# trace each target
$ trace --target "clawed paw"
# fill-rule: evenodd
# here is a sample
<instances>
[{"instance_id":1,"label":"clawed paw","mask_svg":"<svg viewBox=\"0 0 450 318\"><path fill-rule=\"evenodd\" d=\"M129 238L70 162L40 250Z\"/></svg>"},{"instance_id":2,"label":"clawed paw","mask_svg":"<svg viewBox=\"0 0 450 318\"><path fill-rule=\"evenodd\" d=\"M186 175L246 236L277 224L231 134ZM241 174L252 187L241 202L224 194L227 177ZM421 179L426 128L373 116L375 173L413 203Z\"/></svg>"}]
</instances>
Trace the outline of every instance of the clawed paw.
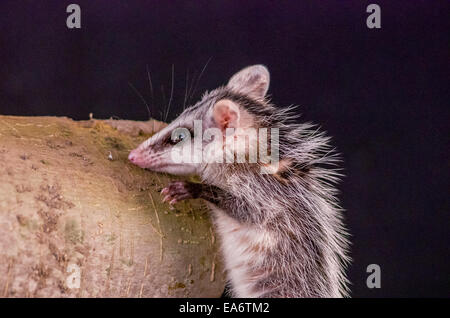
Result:
<instances>
[{"instance_id":1,"label":"clawed paw","mask_svg":"<svg viewBox=\"0 0 450 318\"><path fill-rule=\"evenodd\" d=\"M167 202L172 205L178 202L183 200L190 199L198 197L198 189L201 185L189 182L183 181L173 181L168 184L168 186L162 189L161 193L164 197L162 202Z\"/></svg>"}]
</instances>

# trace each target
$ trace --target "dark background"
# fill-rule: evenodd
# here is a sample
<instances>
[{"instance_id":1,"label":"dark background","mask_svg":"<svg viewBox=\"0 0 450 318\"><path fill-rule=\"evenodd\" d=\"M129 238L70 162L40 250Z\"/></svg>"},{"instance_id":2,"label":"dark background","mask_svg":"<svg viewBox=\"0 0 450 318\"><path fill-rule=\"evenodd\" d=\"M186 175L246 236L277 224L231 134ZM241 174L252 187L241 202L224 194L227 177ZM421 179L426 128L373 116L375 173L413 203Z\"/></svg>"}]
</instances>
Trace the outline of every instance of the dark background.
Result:
<instances>
[{"instance_id":1,"label":"dark background","mask_svg":"<svg viewBox=\"0 0 450 318\"><path fill-rule=\"evenodd\" d=\"M355 260L349 270L353 297L385 297L450 296L449 173L449 109L450 1L373 1L381 6L382 29L367 29L366 24L366 1L84 1L2 1L0 5L0 115L56 115L86 120L91 111L96 118L148 119L148 112L139 95L143 96L154 117L159 118L170 100L172 66L174 70L174 93L167 119L174 119L183 107L187 75L192 88L197 85L192 102L204 91L225 83L234 72L250 64L263 63L269 67L272 77L270 92L275 103L281 106L299 104L303 120L316 122L333 137L334 143L343 155L346 177L340 185L342 203L346 210L346 221L353 236L352 256ZM74 2L81 6L82 29L67 29L66 24L66 6ZM366 266L373 263L381 265L381 289L370 290L366 286ZM153 98L148 83L147 68L152 76ZM198 77L208 60L208 65L199 81L193 79Z\"/></svg>"}]
</instances>

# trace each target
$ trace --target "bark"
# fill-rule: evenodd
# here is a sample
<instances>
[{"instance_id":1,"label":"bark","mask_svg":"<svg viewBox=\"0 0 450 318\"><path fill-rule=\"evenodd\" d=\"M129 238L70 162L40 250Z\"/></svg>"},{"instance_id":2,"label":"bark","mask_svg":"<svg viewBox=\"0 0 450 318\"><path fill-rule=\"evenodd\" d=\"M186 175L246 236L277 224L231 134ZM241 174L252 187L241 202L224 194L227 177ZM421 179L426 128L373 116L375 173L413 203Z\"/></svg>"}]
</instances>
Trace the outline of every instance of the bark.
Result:
<instances>
[{"instance_id":1,"label":"bark","mask_svg":"<svg viewBox=\"0 0 450 318\"><path fill-rule=\"evenodd\" d=\"M219 297L224 289L224 279L214 235L206 206L199 200L178 203L174 208L162 202L159 192L171 177L146 171L130 164L127 159L128 152L164 124L159 122L107 121L91 120L78 123L67 118L47 117L22 117L0 116L0 296L7 297Z\"/></svg>"}]
</instances>

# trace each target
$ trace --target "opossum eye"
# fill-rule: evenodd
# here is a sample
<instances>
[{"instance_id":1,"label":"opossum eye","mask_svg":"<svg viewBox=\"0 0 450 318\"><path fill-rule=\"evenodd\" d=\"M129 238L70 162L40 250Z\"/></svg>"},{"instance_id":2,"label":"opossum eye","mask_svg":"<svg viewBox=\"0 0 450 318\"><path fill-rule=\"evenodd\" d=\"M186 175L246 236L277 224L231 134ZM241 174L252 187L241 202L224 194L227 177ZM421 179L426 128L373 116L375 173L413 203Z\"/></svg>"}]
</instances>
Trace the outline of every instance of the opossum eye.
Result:
<instances>
[{"instance_id":1,"label":"opossum eye","mask_svg":"<svg viewBox=\"0 0 450 318\"><path fill-rule=\"evenodd\" d=\"M178 128L173 131L172 132L171 136L170 143L174 145L188 138L188 135L189 131L185 128Z\"/></svg>"}]
</instances>

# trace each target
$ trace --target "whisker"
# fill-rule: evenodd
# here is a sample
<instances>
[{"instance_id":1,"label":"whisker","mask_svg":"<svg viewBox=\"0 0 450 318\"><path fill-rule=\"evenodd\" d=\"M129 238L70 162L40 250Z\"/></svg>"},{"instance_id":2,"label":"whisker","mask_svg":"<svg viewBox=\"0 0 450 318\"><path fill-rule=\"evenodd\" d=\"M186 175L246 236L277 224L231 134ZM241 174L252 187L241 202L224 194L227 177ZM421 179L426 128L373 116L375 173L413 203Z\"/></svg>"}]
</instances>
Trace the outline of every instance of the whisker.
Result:
<instances>
[{"instance_id":1,"label":"whisker","mask_svg":"<svg viewBox=\"0 0 450 318\"><path fill-rule=\"evenodd\" d=\"M164 121L167 121L167 119L170 109L173 96L174 86L174 64L172 64L172 72L171 91L168 105Z\"/></svg>"},{"instance_id":2,"label":"whisker","mask_svg":"<svg viewBox=\"0 0 450 318\"><path fill-rule=\"evenodd\" d=\"M147 75L150 89L151 97L151 102L152 108L153 108L155 104L154 101L154 95L153 86L149 69L148 64L146 66ZM154 133L155 127L155 123L153 120L153 126L152 130Z\"/></svg>"},{"instance_id":3,"label":"whisker","mask_svg":"<svg viewBox=\"0 0 450 318\"><path fill-rule=\"evenodd\" d=\"M186 106L188 90L189 71L189 69L187 69L186 76L185 88L185 92L183 106L183 111L185 110Z\"/></svg>"},{"instance_id":4,"label":"whisker","mask_svg":"<svg viewBox=\"0 0 450 318\"><path fill-rule=\"evenodd\" d=\"M142 95L142 94L139 93L139 92L134 86L131 82L128 82L129 85L135 92L140 98L145 105L147 109L148 113L149 119L151 118L151 112L149 106Z\"/></svg>"},{"instance_id":5,"label":"whisker","mask_svg":"<svg viewBox=\"0 0 450 318\"><path fill-rule=\"evenodd\" d=\"M161 117L161 121L163 121L163 117L165 112L166 104L166 98L164 90L164 85L161 85L161 89L163 100L164 109L161 111L160 112Z\"/></svg>"},{"instance_id":6,"label":"whisker","mask_svg":"<svg viewBox=\"0 0 450 318\"><path fill-rule=\"evenodd\" d=\"M203 74L212 58L213 57L210 57L204 66L198 78L197 79L194 89L192 93L192 96L189 97L192 98L195 94L197 87L200 81Z\"/></svg>"},{"instance_id":7,"label":"whisker","mask_svg":"<svg viewBox=\"0 0 450 318\"><path fill-rule=\"evenodd\" d=\"M153 86L150 73L148 66L147 64L146 67L148 79L150 89L151 97L152 104L154 104L154 97Z\"/></svg>"},{"instance_id":8,"label":"whisker","mask_svg":"<svg viewBox=\"0 0 450 318\"><path fill-rule=\"evenodd\" d=\"M195 81L196 77L196 71L194 70L191 83L189 86L187 102L188 105L191 99L191 95Z\"/></svg>"}]
</instances>

